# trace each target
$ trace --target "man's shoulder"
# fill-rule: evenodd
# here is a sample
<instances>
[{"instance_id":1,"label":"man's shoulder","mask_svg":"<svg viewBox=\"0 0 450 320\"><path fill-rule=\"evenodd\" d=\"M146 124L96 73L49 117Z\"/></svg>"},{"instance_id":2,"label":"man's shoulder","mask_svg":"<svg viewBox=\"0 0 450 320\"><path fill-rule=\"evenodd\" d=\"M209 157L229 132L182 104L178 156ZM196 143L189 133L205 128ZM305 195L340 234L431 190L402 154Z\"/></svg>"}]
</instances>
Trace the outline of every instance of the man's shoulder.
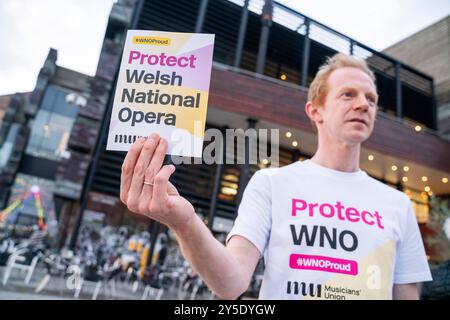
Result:
<instances>
[{"instance_id":1,"label":"man's shoulder","mask_svg":"<svg viewBox=\"0 0 450 320\"><path fill-rule=\"evenodd\" d=\"M290 164L289 164L282 167L270 167L261 169L257 171L256 171L255 175L257 175L270 178L284 176L287 174L291 174L294 170L298 172L299 167L298 169L299 164L295 162Z\"/></svg>"},{"instance_id":2,"label":"man's shoulder","mask_svg":"<svg viewBox=\"0 0 450 320\"><path fill-rule=\"evenodd\" d=\"M383 195L383 197L392 199L398 201L407 201L408 203L409 199L408 196L403 192L399 190L392 186L382 182L368 175L367 176L367 180L371 187L371 189L379 194Z\"/></svg>"}]
</instances>

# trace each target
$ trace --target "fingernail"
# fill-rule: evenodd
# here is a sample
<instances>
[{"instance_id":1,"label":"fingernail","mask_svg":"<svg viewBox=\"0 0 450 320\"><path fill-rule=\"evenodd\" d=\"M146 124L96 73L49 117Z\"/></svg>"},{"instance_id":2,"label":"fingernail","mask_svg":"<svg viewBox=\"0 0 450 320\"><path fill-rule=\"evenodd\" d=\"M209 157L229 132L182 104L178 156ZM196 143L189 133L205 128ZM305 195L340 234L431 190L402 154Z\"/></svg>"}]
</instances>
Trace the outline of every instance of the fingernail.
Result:
<instances>
[{"instance_id":1,"label":"fingernail","mask_svg":"<svg viewBox=\"0 0 450 320\"><path fill-rule=\"evenodd\" d=\"M155 139L155 140L160 136L156 133L152 133L149 138L151 139Z\"/></svg>"}]
</instances>

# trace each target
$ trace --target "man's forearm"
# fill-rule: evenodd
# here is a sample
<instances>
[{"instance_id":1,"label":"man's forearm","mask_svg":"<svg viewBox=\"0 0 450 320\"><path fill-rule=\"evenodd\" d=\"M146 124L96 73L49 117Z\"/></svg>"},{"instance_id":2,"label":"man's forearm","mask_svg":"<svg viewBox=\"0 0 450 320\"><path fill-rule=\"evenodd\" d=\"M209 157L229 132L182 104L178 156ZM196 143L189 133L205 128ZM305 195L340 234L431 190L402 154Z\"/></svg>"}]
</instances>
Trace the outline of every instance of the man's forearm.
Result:
<instances>
[{"instance_id":1,"label":"man's forearm","mask_svg":"<svg viewBox=\"0 0 450 320\"><path fill-rule=\"evenodd\" d=\"M419 300L420 298L420 284L414 283L410 284L394 284L393 291L393 300Z\"/></svg>"},{"instance_id":2,"label":"man's forearm","mask_svg":"<svg viewBox=\"0 0 450 320\"><path fill-rule=\"evenodd\" d=\"M178 228L174 230L176 235L183 255L194 270L198 273L213 292L220 297L226 299L233 299L237 297L246 290L247 286L238 262L234 256L217 240L214 237L199 217L195 214L189 224L182 228Z\"/></svg>"}]
</instances>

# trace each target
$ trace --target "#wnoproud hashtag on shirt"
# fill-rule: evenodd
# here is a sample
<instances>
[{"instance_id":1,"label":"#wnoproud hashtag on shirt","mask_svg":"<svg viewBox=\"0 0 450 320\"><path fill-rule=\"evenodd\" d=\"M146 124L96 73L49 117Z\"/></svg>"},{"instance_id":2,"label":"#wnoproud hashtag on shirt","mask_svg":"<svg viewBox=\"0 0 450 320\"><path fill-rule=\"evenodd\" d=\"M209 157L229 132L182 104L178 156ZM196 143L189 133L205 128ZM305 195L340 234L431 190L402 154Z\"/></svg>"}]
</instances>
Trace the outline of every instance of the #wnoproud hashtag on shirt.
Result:
<instances>
[{"instance_id":1,"label":"#wnoproud hashtag on shirt","mask_svg":"<svg viewBox=\"0 0 450 320\"><path fill-rule=\"evenodd\" d=\"M240 235L252 242L264 256L265 269L259 299L392 299L393 285L428 281L432 279L415 215L408 196L372 178L362 171L344 172L326 168L307 160L279 168L264 169L255 173L245 189L234 226L227 237L227 242L234 235Z\"/></svg>"}]
</instances>

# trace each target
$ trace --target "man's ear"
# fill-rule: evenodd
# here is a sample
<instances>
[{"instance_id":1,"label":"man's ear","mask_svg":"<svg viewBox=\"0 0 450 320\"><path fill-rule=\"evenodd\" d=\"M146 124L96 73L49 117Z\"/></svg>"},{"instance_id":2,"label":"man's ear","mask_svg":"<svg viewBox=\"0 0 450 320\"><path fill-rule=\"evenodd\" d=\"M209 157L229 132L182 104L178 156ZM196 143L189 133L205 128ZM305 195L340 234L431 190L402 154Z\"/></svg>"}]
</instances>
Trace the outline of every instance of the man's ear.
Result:
<instances>
[{"instance_id":1,"label":"man's ear","mask_svg":"<svg viewBox=\"0 0 450 320\"><path fill-rule=\"evenodd\" d=\"M323 118L318 106L311 101L308 101L305 106L305 111L311 122L316 123L321 123L323 122Z\"/></svg>"}]
</instances>

